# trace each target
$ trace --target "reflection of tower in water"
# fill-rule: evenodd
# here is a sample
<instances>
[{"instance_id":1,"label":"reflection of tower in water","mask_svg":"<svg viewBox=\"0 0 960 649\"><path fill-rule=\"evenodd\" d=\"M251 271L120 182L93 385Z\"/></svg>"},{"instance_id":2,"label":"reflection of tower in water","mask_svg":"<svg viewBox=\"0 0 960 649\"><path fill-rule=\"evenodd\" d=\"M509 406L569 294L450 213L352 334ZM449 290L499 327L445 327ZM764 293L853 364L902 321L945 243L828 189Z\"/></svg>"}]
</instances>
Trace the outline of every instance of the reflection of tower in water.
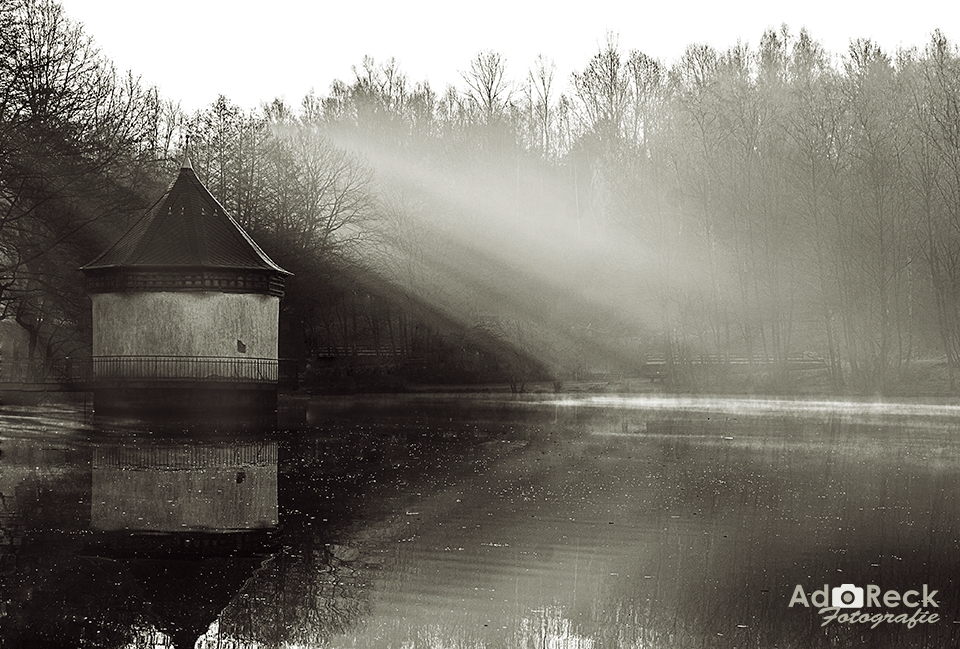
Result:
<instances>
[{"instance_id":1,"label":"reflection of tower in water","mask_svg":"<svg viewBox=\"0 0 960 649\"><path fill-rule=\"evenodd\" d=\"M274 548L278 517L276 442L262 441L215 443L182 440L144 444L128 443L101 445L93 450L90 509L90 523L99 555L119 557L129 578L143 594L146 608L141 618L148 625L137 631L151 636L155 630L167 636L175 647L192 647Z\"/></svg>"},{"instance_id":2,"label":"reflection of tower in water","mask_svg":"<svg viewBox=\"0 0 960 649\"><path fill-rule=\"evenodd\" d=\"M21 420L0 421L24 437L0 437L0 646L33 647L121 646L132 636L164 634L166 646L192 647L276 548L277 517L277 442L261 439L217 440L180 437L176 440L93 435L92 441L71 434L41 435ZM54 427L56 421L43 421L43 427Z\"/></svg>"},{"instance_id":3,"label":"reflection of tower in water","mask_svg":"<svg viewBox=\"0 0 960 649\"><path fill-rule=\"evenodd\" d=\"M94 530L110 532L175 533L226 533L276 528L278 521L277 496L277 447L274 441L223 445L168 444L103 446L94 450L91 507L91 526Z\"/></svg>"}]
</instances>

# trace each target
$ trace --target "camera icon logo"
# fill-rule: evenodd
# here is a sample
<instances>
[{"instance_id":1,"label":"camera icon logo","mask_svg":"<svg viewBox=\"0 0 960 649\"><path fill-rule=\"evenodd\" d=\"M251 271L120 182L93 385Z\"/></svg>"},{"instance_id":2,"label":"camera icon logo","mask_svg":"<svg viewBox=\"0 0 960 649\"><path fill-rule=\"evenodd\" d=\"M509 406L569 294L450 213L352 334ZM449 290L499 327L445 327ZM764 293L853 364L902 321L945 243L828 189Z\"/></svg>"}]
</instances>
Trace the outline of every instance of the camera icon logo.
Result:
<instances>
[{"instance_id":1,"label":"camera icon logo","mask_svg":"<svg viewBox=\"0 0 960 649\"><path fill-rule=\"evenodd\" d=\"M842 586L831 588L831 606L838 608L862 608L864 603L864 589L861 587L857 587L852 584L842 584Z\"/></svg>"}]
</instances>

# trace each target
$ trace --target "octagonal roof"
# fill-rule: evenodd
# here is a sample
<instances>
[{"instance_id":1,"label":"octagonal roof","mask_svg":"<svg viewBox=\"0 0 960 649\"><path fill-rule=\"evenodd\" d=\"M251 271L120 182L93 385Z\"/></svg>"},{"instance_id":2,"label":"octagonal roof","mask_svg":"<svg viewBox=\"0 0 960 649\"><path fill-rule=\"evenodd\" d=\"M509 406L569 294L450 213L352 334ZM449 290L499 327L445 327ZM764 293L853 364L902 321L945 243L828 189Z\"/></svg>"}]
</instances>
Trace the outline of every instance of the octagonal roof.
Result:
<instances>
[{"instance_id":1,"label":"octagonal roof","mask_svg":"<svg viewBox=\"0 0 960 649\"><path fill-rule=\"evenodd\" d=\"M90 263L82 267L83 271L129 268L213 269L262 270L287 275L291 274L277 265L226 211L198 178L189 161L185 159L178 176L156 203L114 244Z\"/></svg>"}]
</instances>

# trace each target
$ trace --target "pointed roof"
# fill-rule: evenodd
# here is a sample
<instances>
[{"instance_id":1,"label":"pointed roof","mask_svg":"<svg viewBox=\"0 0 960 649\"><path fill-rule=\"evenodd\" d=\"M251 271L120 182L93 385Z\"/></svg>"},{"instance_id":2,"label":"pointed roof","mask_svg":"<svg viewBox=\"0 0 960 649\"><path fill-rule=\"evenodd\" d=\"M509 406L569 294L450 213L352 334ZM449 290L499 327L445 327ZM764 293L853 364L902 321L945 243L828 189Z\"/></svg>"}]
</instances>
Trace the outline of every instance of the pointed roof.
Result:
<instances>
[{"instance_id":1,"label":"pointed roof","mask_svg":"<svg viewBox=\"0 0 960 649\"><path fill-rule=\"evenodd\" d=\"M81 269L85 271L116 268L188 268L262 270L287 275L291 274L271 260L257 244L225 210L198 178L186 156L178 176L158 201L115 243L101 255Z\"/></svg>"}]
</instances>

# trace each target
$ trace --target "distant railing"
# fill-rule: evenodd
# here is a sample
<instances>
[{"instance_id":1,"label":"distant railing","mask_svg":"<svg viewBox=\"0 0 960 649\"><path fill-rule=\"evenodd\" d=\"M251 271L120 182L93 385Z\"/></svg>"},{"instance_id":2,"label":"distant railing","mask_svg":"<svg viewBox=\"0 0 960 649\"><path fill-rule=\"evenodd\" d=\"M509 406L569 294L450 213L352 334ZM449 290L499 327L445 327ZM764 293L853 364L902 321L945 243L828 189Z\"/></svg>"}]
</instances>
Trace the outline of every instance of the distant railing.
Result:
<instances>
[{"instance_id":1,"label":"distant railing","mask_svg":"<svg viewBox=\"0 0 960 649\"><path fill-rule=\"evenodd\" d=\"M667 378L671 369L684 366L695 367L743 367L752 368L775 367L780 366L780 361L774 357L754 356L737 356L705 354L679 358L675 358L671 364L662 356L649 356L640 368L640 375L655 380ZM791 370L799 370L822 369L828 367L825 359L817 355L806 353L789 355L784 361L783 366Z\"/></svg>"},{"instance_id":2,"label":"distant railing","mask_svg":"<svg viewBox=\"0 0 960 649\"><path fill-rule=\"evenodd\" d=\"M707 354L689 355L683 359L677 358L673 360L674 364L705 365L736 365L769 366L778 364L782 362L773 357L757 356L740 356ZM810 354L793 354L784 359L785 364L790 368L803 369L813 369L826 367L826 361L822 357ZM649 356L644 363L649 366L663 366L667 365L666 359L662 356Z\"/></svg>"},{"instance_id":3,"label":"distant railing","mask_svg":"<svg viewBox=\"0 0 960 649\"><path fill-rule=\"evenodd\" d=\"M212 382L236 382L277 383L279 359L259 358L210 357L148 356L99 356L92 359L92 376L93 380L116 379L147 380L182 380Z\"/></svg>"},{"instance_id":4,"label":"distant railing","mask_svg":"<svg viewBox=\"0 0 960 649\"><path fill-rule=\"evenodd\" d=\"M331 345L326 347L318 353L317 358L325 360L358 357L375 357L390 358L403 357L408 355L407 351L400 349L389 349L380 347L366 346L341 346Z\"/></svg>"}]
</instances>

